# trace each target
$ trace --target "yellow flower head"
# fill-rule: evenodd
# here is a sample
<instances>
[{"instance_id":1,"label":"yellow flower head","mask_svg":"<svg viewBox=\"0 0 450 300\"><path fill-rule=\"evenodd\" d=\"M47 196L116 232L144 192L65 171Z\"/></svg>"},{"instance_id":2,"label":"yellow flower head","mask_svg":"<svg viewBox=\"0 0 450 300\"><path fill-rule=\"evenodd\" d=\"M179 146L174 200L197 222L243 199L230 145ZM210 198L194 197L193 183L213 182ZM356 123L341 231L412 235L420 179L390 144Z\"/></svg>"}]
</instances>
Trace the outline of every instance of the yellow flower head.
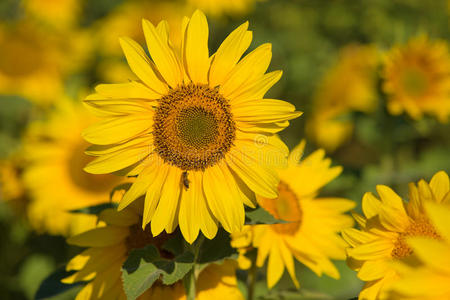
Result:
<instances>
[{"instance_id":1,"label":"yellow flower head","mask_svg":"<svg viewBox=\"0 0 450 300\"><path fill-rule=\"evenodd\" d=\"M47 106L64 95L63 80L67 74L80 68L86 60L90 47L85 41L86 36L81 33L72 33L70 39L46 32L34 24L26 22L14 24L0 24L0 93L18 95L26 98L36 104L43 106Z\"/></svg>"},{"instance_id":2,"label":"yellow flower head","mask_svg":"<svg viewBox=\"0 0 450 300\"><path fill-rule=\"evenodd\" d=\"M366 283L358 298L367 300L376 299L386 299L389 286L398 279L398 274L392 266L392 262L407 258L412 254L413 250L407 242L408 238L418 236L439 239L440 235L430 221L424 206L428 202L439 203L448 202L449 192L449 176L442 171L434 175L429 184L421 179L416 187L412 182L409 187L409 202L405 202L389 187L382 185L377 186L377 190L380 200L370 193L365 194L362 201L363 216L355 214L355 218L361 229L347 229L343 231L343 236L350 246L347 250L349 266L358 272L358 277Z\"/></svg>"},{"instance_id":3,"label":"yellow flower head","mask_svg":"<svg viewBox=\"0 0 450 300\"><path fill-rule=\"evenodd\" d=\"M245 226L244 235L233 235L233 247L247 247L250 240L254 247L258 248L256 265L262 267L268 256L267 282L269 289L273 287L281 277L285 268L287 269L296 286L299 286L296 278L294 266L294 257L318 275L325 274L334 278L339 278L339 273L330 259L345 259L345 243L338 234L339 230L353 226L352 218L342 214L355 206L354 202L346 199L336 198L323 198L317 197L320 188L335 178L342 171L342 167L330 167L331 162L329 158L324 158L324 150L318 150L299 162L305 146L304 141L293 150L289 157L289 167L279 171L281 181L278 186L279 198L271 199L264 197L258 197L258 203L275 217L290 222L285 224Z\"/></svg>"},{"instance_id":4,"label":"yellow flower head","mask_svg":"<svg viewBox=\"0 0 450 300\"><path fill-rule=\"evenodd\" d=\"M27 166L24 172L24 185L29 191L32 199L28 209L28 213L31 224L36 230L53 234L71 234L85 230L94 226L96 217L77 214L69 214L68 211L98 204L108 202L111 189L123 180L119 177L112 175L94 176L83 171L83 166L92 159L84 153L88 144L81 138L81 131L95 120L81 104L76 104L69 100L60 100L57 110L52 113L47 121L37 121L31 124L24 142L24 156L27 160Z\"/></svg>"},{"instance_id":5,"label":"yellow flower head","mask_svg":"<svg viewBox=\"0 0 450 300\"><path fill-rule=\"evenodd\" d=\"M217 0L213 1L209 0L186 0L192 7L200 9L205 12L209 15L215 16L228 15L241 15L246 13L250 11L258 0Z\"/></svg>"},{"instance_id":6,"label":"yellow flower head","mask_svg":"<svg viewBox=\"0 0 450 300\"><path fill-rule=\"evenodd\" d=\"M105 119L84 131L83 135L86 140L99 146L89 153L99 157L84 168L90 173L103 174L121 170L129 176L138 175L136 181L120 202L119 211L139 197L145 195L145 204L143 216L143 229L151 221L152 234L159 235L164 229L168 233L173 232L178 224L186 240L191 243L196 239L200 230L210 239L216 235L219 221L228 232L240 231L244 223L244 205L255 206L254 192L266 197L273 198L277 196L277 186L279 179L273 166L287 164L287 148L275 134L288 126L289 120L298 117L301 113L295 111L295 106L283 101L263 98L268 89L281 78L281 70L265 74L271 59L271 44L264 44L240 59L249 46L252 38L247 22L241 25L226 38L215 54L210 55L208 47L208 23L202 11L196 11L191 19L185 18L183 22L181 49L175 49L169 38L168 22L161 21L156 28L149 21L143 20L143 26L151 61L139 44L128 38L122 38L120 42L130 67L140 80L120 84L98 85L95 93L84 100L97 114Z\"/></svg>"},{"instance_id":7,"label":"yellow flower head","mask_svg":"<svg viewBox=\"0 0 450 300\"><path fill-rule=\"evenodd\" d=\"M405 111L414 119L421 119L424 113L436 116L442 122L446 121L450 112L450 58L446 41L430 41L426 36L419 36L409 41L406 45L394 47L386 56L383 74L384 80L383 89L388 95L388 108L391 113L396 115Z\"/></svg>"},{"instance_id":8,"label":"yellow flower head","mask_svg":"<svg viewBox=\"0 0 450 300\"><path fill-rule=\"evenodd\" d=\"M400 275L400 280L393 285L393 293L392 297L397 297L394 299L423 300L441 300L450 299L450 260L450 194L448 192L444 201L446 205L441 205L430 202L424 204L430 220L441 238L437 240L426 237L411 237L406 240L411 249L420 262L418 266L416 261L406 262L399 262L396 269Z\"/></svg>"},{"instance_id":9,"label":"yellow flower head","mask_svg":"<svg viewBox=\"0 0 450 300\"><path fill-rule=\"evenodd\" d=\"M307 129L308 134L319 146L323 147L328 151L333 151L348 139L351 135L353 131L353 122L344 116L354 111L358 111L366 113L372 112L375 108L377 104L376 83L376 68L378 64L378 53L374 46L350 45L341 50L337 64L331 68L322 80L314 97L313 110L312 117L308 120Z\"/></svg>"},{"instance_id":10,"label":"yellow flower head","mask_svg":"<svg viewBox=\"0 0 450 300\"><path fill-rule=\"evenodd\" d=\"M119 212L114 209L107 209L101 212L99 216L100 223L98 227L69 238L67 243L83 247L89 247L71 260L66 267L67 271L77 271L61 281L69 284L77 282L89 281L77 295L76 300L87 299L126 299L121 278L122 273L121 268L131 250L143 247L147 245L155 245L163 258L170 259L174 257L171 253L162 249L163 243L172 237L167 233L154 238L148 225L144 230L140 227L141 218L137 206L131 206ZM212 264L201 271L196 280L196 299L203 300L215 299L220 300L244 300L237 286L237 280L235 276L236 264L232 261L225 261L222 265ZM181 280L172 285L164 285L158 280L153 286L137 299L142 300L157 300L161 299L174 300L183 300L187 298Z\"/></svg>"}]
</instances>

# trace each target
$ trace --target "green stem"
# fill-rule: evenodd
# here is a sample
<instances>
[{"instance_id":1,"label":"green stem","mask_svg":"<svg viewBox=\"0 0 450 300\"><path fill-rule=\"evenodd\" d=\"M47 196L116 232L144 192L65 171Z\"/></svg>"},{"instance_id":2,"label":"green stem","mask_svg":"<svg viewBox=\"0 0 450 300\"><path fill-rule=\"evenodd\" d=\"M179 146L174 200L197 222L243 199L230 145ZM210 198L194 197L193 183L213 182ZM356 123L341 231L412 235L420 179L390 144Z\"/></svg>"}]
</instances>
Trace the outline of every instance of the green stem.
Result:
<instances>
[{"instance_id":1,"label":"green stem","mask_svg":"<svg viewBox=\"0 0 450 300\"><path fill-rule=\"evenodd\" d=\"M186 289L187 300L195 300L196 292L196 268L197 264L196 264L202 243L203 243L204 237L205 236L201 235L200 236L197 241L192 244L193 245L187 244L186 246L189 250L193 252L194 256L194 263L191 270L188 273L183 280L184 281L185 291Z\"/></svg>"},{"instance_id":2,"label":"green stem","mask_svg":"<svg viewBox=\"0 0 450 300\"><path fill-rule=\"evenodd\" d=\"M251 265L248 276L247 280L248 290L248 300L253 300L254 298L254 294L256 279L256 274L257 270L256 263L256 255L252 255L251 258Z\"/></svg>"},{"instance_id":3,"label":"green stem","mask_svg":"<svg viewBox=\"0 0 450 300\"><path fill-rule=\"evenodd\" d=\"M195 264L186 276L185 275L184 282L187 298L187 300L195 300L196 292L195 281L196 283L195 276Z\"/></svg>"}]
</instances>

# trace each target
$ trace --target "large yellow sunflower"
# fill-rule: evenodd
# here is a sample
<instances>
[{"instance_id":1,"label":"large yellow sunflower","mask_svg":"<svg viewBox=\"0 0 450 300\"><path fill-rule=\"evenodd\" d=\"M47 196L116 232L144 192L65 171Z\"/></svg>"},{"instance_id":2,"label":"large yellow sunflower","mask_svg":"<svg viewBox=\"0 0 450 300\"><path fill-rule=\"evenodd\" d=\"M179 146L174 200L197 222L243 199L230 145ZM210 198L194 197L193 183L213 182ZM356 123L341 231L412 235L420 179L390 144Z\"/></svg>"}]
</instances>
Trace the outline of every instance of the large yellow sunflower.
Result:
<instances>
[{"instance_id":1,"label":"large yellow sunflower","mask_svg":"<svg viewBox=\"0 0 450 300\"><path fill-rule=\"evenodd\" d=\"M446 121L450 112L450 58L446 41L431 41L424 35L411 39L406 45L394 47L386 56L383 74L384 80L383 89L389 95L388 104L388 108L391 113L396 115L405 111L414 119L418 119L422 118L423 114L430 114L435 116L442 122Z\"/></svg>"},{"instance_id":2,"label":"large yellow sunflower","mask_svg":"<svg viewBox=\"0 0 450 300\"><path fill-rule=\"evenodd\" d=\"M366 282L359 296L360 300L381 299L387 299L390 285L398 279L398 274L392 266L392 262L407 258L411 255L413 250L407 243L407 238L421 236L436 239L440 238L429 218L423 205L428 202L441 203L449 197L449 176L441 170L433 176L429 184L421 179L416 187L412 182L409 187L409 202L405 202L389 187L382 185L376 187L381 200L377 199L372 193L366 193L363 198L362 205L364 216L355 213L355 218L361 229L347 229L343 231L343 236L350 246L347 250L349 266L358 272L358 277Z\"/></svg>"},{"instance_id":3,"label":"large yellow sunflower","mask_svg":"<svg viewBox=\"0 0 450 300\"><path fill-rule=\"evenodd\" d=\"M121 268L131 250L152 244L157 247L161 256L170 259L172 254L161 248L165 241L172 237L166 233L157 237L153 237L148 225L144 230L140 227L141 218L140 213L143 209L133 205L119 212L113 209L107 209L99 214L99 227L69 238L67 243L89 248L73 258L67 265L67 271L76 270L74 274L61 281L65 283L73 283L83 281L89 281L77 295L76 300L87 299L103 299L107 300L118 299L126 299L121 278L122 273ZM212 264L201 271L196 280L196 299L203 300L215 299L232 300L244 300L237 286L237 280L235 276L236 263L232 261L225 261L222 265ZM158 281L137 299L144 300L179 300L186 299L184 288L181 280L173 285L164 285Z\"/></svg>"},{"instance_id":4,"label":"large yellow sunflower","mask_svg":"<svg viewBox=\"0 0 450 300\"><path fill-rule=\"evenodd\" d=\"M208 23L202 11L196 11L191 18L184 18L181 51L172 48L167 22L161 21L156 28L149 21L143 20L143 28L152 62L138 43L124 37L120 41L130 67L140 80L120 84L98 85L95 92L84 100L94 112L106 119L84 131L83 135L86 140L99 146L89 153L98 157L84 169L92 174L103 174L121 170L129 176L138 175L136 181L120 202L119 211L140 196L146 195L143 217L143 228L151 221L152 234L158 235L165 229L167 233L173 232L178 224L186 240L192 243L196 238L200 230L210 239L216 235L219 221L228 232L241 231L244 221L244 205L255 206L253 191L265 197L273 198L277 196L277 186L279 179L272 165L284 165L287 161L287 148L275 134L289 125L288 120L298 117L301 113L296 111L294 106L284 101L263 98L268 89L281 78L281 70L265 74L271 59L271 44L264 44L240 59L249 46L252 38L247 22L241 25L226 38L215 54L210 56L208 48Z\"/></svg>"},{"instance_id":5,"label":"large yellow sunflower","mask_svg":"<svg viewBox=\"0 0 450 300\"><path fill-rule=\"evenodd\" d=\"M370 113L375 109L377 104L376 83L376 70L379 59L378 52L374 46L352 44L341 49L337 63L327 72L318 87L313 100L313 111L307 123L307 133L313 141L328 151L333 151L350 138L353 131L353 121L347 116L354 111L358 111L366 113Z\"/></svg>"},{"instance_id":6,"label":"large yellow sunflower","mask_svg":"<svg viewBox=\"0 0 450 300\"><path fill-rule=\"evenodd\" d=\"M302 141L290 154L288 168L279 171L281 181L278 186L279 198L271 199L263 197L258 197L258 203L275 217L290 222L285 224L246 226L244 231L245 237L258 251L256 264L261 268L268 256L267 280L268 287L272 288L278 281L286 268L296 286L300 286L296 278L294 266L294 257L318 275L325 274L334 278L339 278L339 273L330 259L345 259L345 243L339 235L339 230L353 226L352 218L343 214L355 206L354 202L346 199L331 197L321 198L317 196L320 188L335 178L342 171L342 167L330 167L331 162L329 158L324 158L324 150L318 150L299 162L306 143ZM242 234L233 234L233 246L244 246Z\"/></svg>"},{"instance_id":7,"label":"large yellow sunflower","mask_svg":"<svg viewBox=\"0 0 450 300\"><path fill-rule=\"evenodd\" d=\"M393 292L391 298L395 299L422 300L443 300L450 299L450 216L450 193L447 193L446 197L443 201L447 205L438 205L430 202L425 204L425 208L429 217L430 223L432 223L441 238L438 240L425 237L412 237L407 239L407 242L413 251L414 256L418 257L420 263L417 265L416 261L400 262L396 268L399 274L401 279L392 286Z\"/></svg>"},{"instance_id":8,"label":"large yellow sunflower","mask_svg":"<svg viewBox=\"0 0 450 300\"><path fill-rule=\"evenodd\" d=\"M81 132L86 126L94 121L91 115L81 104L77 104L69 100L60 100L57 108L46 121L37 121L31 124L24 142L24 156L27 160L27 164L23 174L25 186L30 193L31 199L28 209L28 213L31 224L37 231L55 234L71 234L91 228L95 223L95 217L77 214L69 214L68 211L102 203L109 201L109 193L113 187L122 181L121 177L112 175L94 176L83 171L83 166L92 159L83 152L88 145L81 137Z\"/></svg>"}]
</instances>

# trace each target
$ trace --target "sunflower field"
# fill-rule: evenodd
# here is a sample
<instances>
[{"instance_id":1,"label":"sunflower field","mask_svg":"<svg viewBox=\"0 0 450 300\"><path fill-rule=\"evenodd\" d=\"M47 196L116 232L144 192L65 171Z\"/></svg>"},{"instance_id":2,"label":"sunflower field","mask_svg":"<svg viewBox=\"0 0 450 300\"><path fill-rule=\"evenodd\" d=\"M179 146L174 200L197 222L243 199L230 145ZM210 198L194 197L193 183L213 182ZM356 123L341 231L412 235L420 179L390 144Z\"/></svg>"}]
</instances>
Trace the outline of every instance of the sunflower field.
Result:
<instances>
[{"instance_id":1,"label":"sunflower field","mask_svg":"<svg viewBox=\"0 0 450 300\"><path fill-rule=\"evenodd\" d=\"M444 0L37 0L0 0L0 299L107 300L122 299L161 300L450 300L450 1Z\"/></svg>"}]
</instances>

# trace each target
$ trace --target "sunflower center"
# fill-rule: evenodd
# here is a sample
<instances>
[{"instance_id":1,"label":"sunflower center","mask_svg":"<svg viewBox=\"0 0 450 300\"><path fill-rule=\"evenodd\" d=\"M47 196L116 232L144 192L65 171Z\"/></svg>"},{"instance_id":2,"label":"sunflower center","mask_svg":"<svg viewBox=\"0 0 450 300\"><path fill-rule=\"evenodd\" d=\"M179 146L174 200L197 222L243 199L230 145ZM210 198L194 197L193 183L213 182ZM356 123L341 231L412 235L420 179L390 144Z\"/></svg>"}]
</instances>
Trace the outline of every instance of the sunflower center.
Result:
<instances>
[{"instance_id":1,"label":"sunflower center","mask_svg":"<svg viewBox=\"0 0 450 300\"><path fill-rule=\"evenodd\" d=\"M415 221L410 224L404 232L400 233L397 239L394 244L394 248L391 253L391 256L398 259L406 257L412 254L412 250L409 246L406 241L408 237L413 237L417 236L430 237L436 239L440 239L440 237L437 233L433 226L431 225L427 219L423 218Z\"/></svg>"},{"instance_id":2,"label":"sunflower center","mask_svg":"<svg viewBox=\"0 0 450 300\"><path fill-rule=\"evenodd\" d=\"M212 89L205 85L188 84L171 91L159 100L159 104L155 114L153 130L155 150L164 161L183 170L203 170L215 164L222 159L232 146L235 136L235 126L227 99L220 95L217 89Z\"/></svg>"},{"instance_id":3,"label":"sunflower center","mask_svg":"<svg viewBox=\"0 0 450 300\"><path fill-rule=\"evenodd\" d=\"M88 145L89 144L83 141L72 149L72 151L68 158L68 169L69 175L72 181L80 188L89 192L96 193L105 193L109 192L112 188L120 182L120 177L114 175L108 174L95 175L87 173L83 169L86 165L94 159L94 158L85 154L84 152Z\"/></svg>"},{"instance_id":4,"label":"sunflower center","mask_svg":"<svg viewBox=\"0 0 450 300\"><path fill-rule=\"evenodd\" d=\"M407 70L403 73L402 80L403 88L407 94L413 97L417 97L421 96L427 91L428 81L426 76L422 70L416 68L412 68Z\"/></svg>"},{"instance_id":5,"label":"sunflower center","mask_svg":"<svg viewBox=\"0 0 450 300\"><path fill-rule=\"evenodd\" d=\"M174 233L168 234L164 232L155 237L152 235L150 225L146 226L145 230L140 226L141 222L140 222L129 227L130 233L126 240L126 244L128 253L132 250L144 247L151 244L155 246L158 250L161 257L169 259L173 259L173 254L163 248L164 243L168 240L174 236Z\"/></svg>"},{"instance_id":6,"label":"sunflower center","mask_svg":"<svg viewBox=\"0 0 450 300\"><path fill-rule=\"evenodd\" d=\"M272 199L262 198L259 203L262 207L272 214L275 218L290 222L283 224L277 224L271 225L275 231L281 234L287 234L292 235L296 233L300 227L303 215L302 209L301 209L299 201L295 193L285 182L281 181L278 186L278 191L279 195L278 198Z\"/></svg>"}]
</instances>

